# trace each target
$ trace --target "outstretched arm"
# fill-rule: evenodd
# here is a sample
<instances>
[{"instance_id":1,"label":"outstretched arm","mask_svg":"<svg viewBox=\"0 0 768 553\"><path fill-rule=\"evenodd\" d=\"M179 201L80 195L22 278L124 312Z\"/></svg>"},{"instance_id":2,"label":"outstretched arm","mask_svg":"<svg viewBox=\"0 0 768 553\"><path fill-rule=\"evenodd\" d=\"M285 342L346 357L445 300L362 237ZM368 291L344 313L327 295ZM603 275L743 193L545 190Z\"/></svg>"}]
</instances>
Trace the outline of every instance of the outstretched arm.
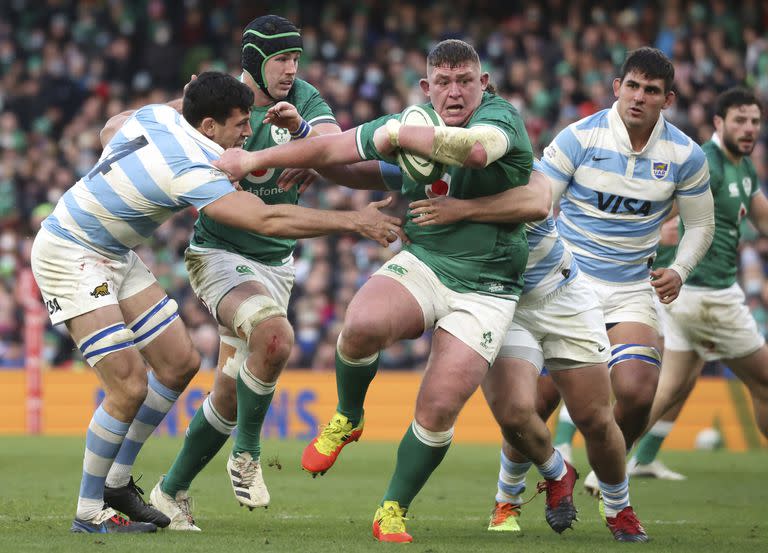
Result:
<instances>
[{"instance_id":1,"label":"outstretched arm","mask_svg":"<svg viewBox=\"0 0 768 553\"><path fill-rule=\"evenodd\" d=\"M463 200L449 197L441 197L415 201L410 204L410 215L419 226L440 225L453 223L462 220L493 223L515 223L542 220L548 216L551 206L551 190L549 179L542 173L533 170L528 184L507 190L499 194Z\"/></svg>"},{"instance_id":2,"label":"outstretched arm","mask_svg":"<svg viewBox=\"0 0 768 553\"><path fill-rule=\"evenodd\" d=\"M448 165L472 168L484 168L504 155L507 147L507 139L502 131L490 125L479 125L471 128L451 127L429 127L409 125L401 125L398 120L391 119L383 126L377 129L374 136L374 141L379 152L384 155L391 155L398 147Z\"/></svg>"},{"instance_id":3,"label":"outstretched arm","mask_svg":"<svg viewBox=\"0 0 768 553\"><path fill-rule=\"evenodd\" d=\"M204 207L202 211L217 222L269 236L276 236L288 238L301 238L319 236L339 232L356 232L376 241L384 247L398 238L408 242L400 227L401 221L397 218L386 215L378 211L391 203L391 198L368 204L365 208L355 211L338 211L312 209L290 204L267 205L258 197L248 192L238 191L225 195Z\"/></svg>"},{"instance_id":4,"label":"outstretched arm","mask_svg":"<svg viewBox=\"0 0 768 553\"><path fill-rule=\"evenodd\" d=\"M342 133L292 141L288 143L259 151L247 152L241 149L232 149L225 151L219 160L214 161L213 165L229 174L231 179L238 180L252 171L275 167L310 168L319 168L358 162L362 159L358 152L355 137L355 128Z\"/></svg>"}]
</instances>

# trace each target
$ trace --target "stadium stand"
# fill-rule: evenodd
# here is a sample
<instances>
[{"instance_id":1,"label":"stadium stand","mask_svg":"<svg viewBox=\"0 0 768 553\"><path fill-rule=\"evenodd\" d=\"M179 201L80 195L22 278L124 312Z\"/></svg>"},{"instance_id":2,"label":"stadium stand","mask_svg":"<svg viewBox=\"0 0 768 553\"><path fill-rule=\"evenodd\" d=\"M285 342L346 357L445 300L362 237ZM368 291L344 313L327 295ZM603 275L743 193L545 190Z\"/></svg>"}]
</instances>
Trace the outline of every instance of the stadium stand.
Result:
<instances>
[{"instance_id":1,"label":"stadium stand","mask_svg":"<svg viewBox=\"0 0 768 553\"><path fill-rule=\"evenodd\" d=\"M280 13L302 25L305 49L299 74L321 90L344 129L423 100L417 83L424 70L424 52L438 39L459 38L473 42L500 93L511 100L522 112L537 154L564 125L612 104L610 84L627 50L651 44L673 57L678 101L665 115L701 144L712 135L710 106L717 93L734 84L747 84L768 102L768 4L755 0L744 0L737 7L724 1L600 2L550 0L512 6L486 0L442 2L391 1L229 2L218 0L74 1L62 0L11 0L0 3L0 369L24 365L22 299L15 285L20 270L27 266L32 236L59 197L100 155L98 133L107 118L125 109L178 97L190 75L208 68L236 72L239 65L239 37L243 24L262 13ZM297 280L290 318L296 330L296 344L289 366L331 370L340 321L354 292L391 252L350 236L303 240L297 251ZM162 226L152 246L137 251L177 302L204 358L204 369L216 366L217 344L214 322L188 287L183 259L193 215L185 214ZM768 335L768 240L748 231L741 252L741 282L762 332ZM305 194L301 202L309 206L341 208L363 205L379 196L320 183ZM79 367L78 352L63 329L46 329L43 356L49 367ZM382 357L383 368L422 368L429 350L428 338L392 346ZM765 130L753 155L763 187L768 177Z\"/></svg>"}]
</instances>

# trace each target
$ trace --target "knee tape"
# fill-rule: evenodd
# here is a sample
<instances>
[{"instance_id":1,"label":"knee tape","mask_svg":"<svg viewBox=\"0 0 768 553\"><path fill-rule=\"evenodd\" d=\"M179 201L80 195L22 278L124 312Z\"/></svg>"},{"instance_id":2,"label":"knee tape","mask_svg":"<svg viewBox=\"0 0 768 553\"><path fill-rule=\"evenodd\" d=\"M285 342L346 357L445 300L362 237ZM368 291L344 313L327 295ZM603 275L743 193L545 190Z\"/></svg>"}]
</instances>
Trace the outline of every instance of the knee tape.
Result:
<instances>
[{"instance_id":1,"label":"knee tape","mask_svg":"<svg viewBox=\"0 0 768 553\"><path fill-rule=\"evenodd\" d=\"M288 313L272 298L265 295L254 295L243 301L237 309L234 315L233 320L232 327L235 332L242 331L246 343L250 338L253 328L265 320L279 316L286 317Z\"/></svg>"},{"instance_id":2,"label":"knee tape","mask_svg":"<svg viewBox=\"0 0 768 553\"><path fill-rule=\"evenodd\" d=\"M78 343L78 347L81 351L85 360L93 367L102 359L111 353L116 352L134 345L134 335L132 331L126 328L123 323L118 323L95 332L85 337Z\"/></svg>"},{"instance_id":3,"label":"knee tape","mask_svg":"<svg viewBox=\"0 0 768 553\"><path fill-rule=\"evenodd\" d=\"M134 342L139 351L145 347L161 334L164 329L174 320L178 317L178 305L176 301L166 296L139 316L135 320L128 324L128 328L135 334Z\"/></svg>"},{"instance_id":4,"label":"knee tape","mask_svg":"<svg viewBox=\"0 0 768 553\"><path fill-rule=\"evenodd\" d=\"M611 355L608 366L611 370L616 364L635 359L647 363L660 369L661 363L661 357L657 349L654 347L641 344L616 344L612 346Z\"/></svg>"},{"instance_id":5,"label":"knee tape","mask_svg":"<svg viewBox=\"0 0 768 553\"><path fill-rule=\"evenodd\" d=\"M233 379L237 380L239 370L248 355L248 348L245 340L231 336L221 336L220 341L235 348L235 353L231 356L227 358L222 368L222 372Z\"/></svg>"}]
</instances>

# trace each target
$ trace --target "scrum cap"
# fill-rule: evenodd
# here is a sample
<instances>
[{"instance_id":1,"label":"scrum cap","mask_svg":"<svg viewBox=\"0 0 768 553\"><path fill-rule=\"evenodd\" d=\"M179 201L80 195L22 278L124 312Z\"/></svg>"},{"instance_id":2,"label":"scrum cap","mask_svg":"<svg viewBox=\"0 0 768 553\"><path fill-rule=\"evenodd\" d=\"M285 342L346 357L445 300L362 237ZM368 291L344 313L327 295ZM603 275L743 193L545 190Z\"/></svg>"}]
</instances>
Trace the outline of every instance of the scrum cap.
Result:
<instances>
[{"instance_id":1,"label":"scrum cap","mask_svg":"<svg viewBox=\"0 0 768 553\"><path fill-rule=\"evenodd\" d=\"M302 39L298 28L288 20L276 15L265 15L252 20L243 32L241 61L243 69L248 72L260 89L271 98L268 89L264 71L267 60L279 54L295 51L299 52L303 51Z\"/></svg>"}]
</instances>

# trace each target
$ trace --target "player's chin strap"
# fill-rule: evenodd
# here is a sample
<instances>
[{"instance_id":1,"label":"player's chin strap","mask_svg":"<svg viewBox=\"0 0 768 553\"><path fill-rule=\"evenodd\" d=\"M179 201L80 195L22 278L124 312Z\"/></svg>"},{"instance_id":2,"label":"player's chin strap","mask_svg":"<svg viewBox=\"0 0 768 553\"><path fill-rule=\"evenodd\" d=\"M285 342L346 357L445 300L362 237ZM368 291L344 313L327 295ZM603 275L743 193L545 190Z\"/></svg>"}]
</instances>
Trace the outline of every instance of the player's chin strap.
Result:
<instances>
[{"instance_id":1,"label":"player's chin strap","mask_svg":"<svg viewBox=\"0 0 768 553\"><path fill-rule=\"evenodd\" d=\"M134 346L134 335L132 331L126 328L125 324L121 322L101 329L94 332L85 337L78 343L78 347L81 351L86 362L93 367L101 360L109 354Z\"/></svg>"},{"instance_id":2,"label":"player's chin strap","mask_svg":"<svg viewBox=\"0 0 768 553\"><path fill-rule=\"evenodd\" d=\"M631 360L637 360L654 366L660 369L661 363L661 355L655 347L642 344L613 344L611 351L611 357L608 363L609 370L619 363Z\"/></svg>"},{"instance_id":3,"label":"player's chin strap","mask_svg":"<svg viewBox=\"0 0 768 553\"><path fill-rule=\"evenodd\" d=\"M156 338L179 316L178 311L178 305L176 301L166 296L152 306L127 325L135 336L134 341L136 347L140 350L144 348Z\"/></svg>"}]
</instances>

